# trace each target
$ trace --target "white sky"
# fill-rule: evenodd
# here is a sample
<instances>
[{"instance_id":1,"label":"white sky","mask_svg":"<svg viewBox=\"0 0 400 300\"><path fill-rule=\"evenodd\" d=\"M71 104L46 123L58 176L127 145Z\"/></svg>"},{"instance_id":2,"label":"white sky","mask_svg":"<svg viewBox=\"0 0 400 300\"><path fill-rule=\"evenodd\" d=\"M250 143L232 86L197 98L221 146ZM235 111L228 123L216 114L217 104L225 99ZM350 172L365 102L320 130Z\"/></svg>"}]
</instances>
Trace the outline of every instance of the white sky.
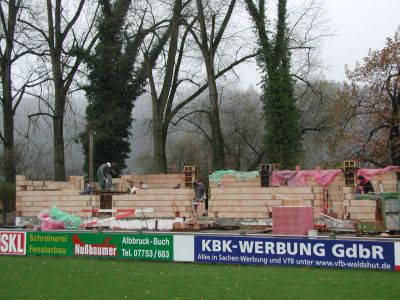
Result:
<instances>
[{"instance_id":1,"label":"white sky","mask_svg":"<svg viewBox=\"0 0 400 300\"><path fill-rule=\"evenodd\" d=\"M341 82L346 80L345 69L346 64L352 69L357 61L361 61L368 53L369 49L380 49L384 47L387 37L393 37L395 32L400 24L400 0L322 0L326 8L326 13L325 17L328 21L331 28L335 35L326 39L323 47L320 53L320 58L326 69L324 75L326 80L333 80ZM237 70L239 74L246 74L241 76L241 83L246 88L250 83L255 88L260 80L260 74L256 71L256 67L254 63L250 63L239 66ZM288 0L289 5L296 5L309 1L303 0Z\"/></svg>"},{"instance_id":2,"label":"white sky","mask_svg":"<svg viewBox=\"0 0 400 300\"><path fill-rule=\"evenodd\" d=\"M331 80L342 81L346 79L345 72L345 64L349 65L350 68L354 67L356 61L361 61L363 57L367 56L369 49L380 49L384 47L387 37L393 37L396 30L400 24L400 0L326 0L327 15L337 34L328 41L322 51L322 58L329 68L326 72L326 79Z\"/></svg>"}]
</instances>

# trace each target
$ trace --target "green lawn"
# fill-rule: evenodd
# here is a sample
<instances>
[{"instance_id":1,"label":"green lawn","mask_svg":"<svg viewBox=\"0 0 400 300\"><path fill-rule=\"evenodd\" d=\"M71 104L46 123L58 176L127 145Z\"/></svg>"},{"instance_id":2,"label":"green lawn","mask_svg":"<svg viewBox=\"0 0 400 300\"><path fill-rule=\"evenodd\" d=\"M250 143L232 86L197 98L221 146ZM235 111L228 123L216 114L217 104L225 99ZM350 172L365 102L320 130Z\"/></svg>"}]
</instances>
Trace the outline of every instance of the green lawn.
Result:
<instances>
[{"instance_id":1,"label":"green lawn","mask_svg":"<svg viewBox=\"0 0 400 300\"><path fill-rule=\"evenodd\" d=\"M400 274L391 272L340 270L305 268L237 266L168 263L67 258L25 257L12 257L0 256L0 299L167 299L307 299L398 299L400 294Z\"/></svg>"}]
</instances>

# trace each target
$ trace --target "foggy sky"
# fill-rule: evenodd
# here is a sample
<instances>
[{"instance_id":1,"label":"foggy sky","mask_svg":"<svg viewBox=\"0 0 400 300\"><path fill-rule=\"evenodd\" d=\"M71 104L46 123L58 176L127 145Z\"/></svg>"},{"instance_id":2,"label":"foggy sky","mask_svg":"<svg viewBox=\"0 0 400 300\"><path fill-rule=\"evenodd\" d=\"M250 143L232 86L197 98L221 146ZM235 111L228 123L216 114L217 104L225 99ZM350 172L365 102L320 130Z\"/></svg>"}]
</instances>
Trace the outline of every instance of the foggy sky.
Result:
<instances>
[{"instance_id":1,"label":"foggy sky","mask_svg":"<svg viewBox=\"0 0 400 300\"><path fill-rule=\"evenodd\" d=\"M330 79L338 81L346 80L344 68L346 63L350 68L354 67L356 61L361 61L363 57L367 56L369 49L377 50L385 47L386 37L393 37L395 32L400 24L399 14L400 10L400 0L325 0L327 7L327 15L331 23L336 30L337 35L331 38L326 44L323 50L323 56L330 68L326 73L326 79Z\"/></svg>"},{"instance_id":2,"label":"foggy sky","mask_svg":"<svg viewBox=\"0 0 400 300\"><path fill-rule=\"evenodd\" d=\"M400 24L400 20L398 16L400 9L400 0L320 0L324 5L327 14L324 17L327 21L334 35L326 38L323 46L320 51L320 59L324 66L323 76L327 80L332 80L341 82L346 80L345 69L346 64L352 69L355 65L356 61L361 61L368 53L369 49L377 50L381 49L385 46L386 38L393 37L395 32ZM256 87L261 78L255 63L248 63L238 67L239 73L247 75L241 77L242 85L252 85ZM288 6L298 6L309 1L303 0L288 0Z\"/></svg>"}]
</instances>

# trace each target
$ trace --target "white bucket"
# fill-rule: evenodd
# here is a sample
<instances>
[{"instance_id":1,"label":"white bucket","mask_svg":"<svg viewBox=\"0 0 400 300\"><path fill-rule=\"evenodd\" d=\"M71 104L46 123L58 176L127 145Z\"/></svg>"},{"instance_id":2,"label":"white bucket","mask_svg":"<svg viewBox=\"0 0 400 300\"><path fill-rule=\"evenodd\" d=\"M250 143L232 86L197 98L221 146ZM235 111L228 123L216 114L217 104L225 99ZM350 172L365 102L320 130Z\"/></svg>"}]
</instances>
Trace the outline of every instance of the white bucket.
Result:
<instances>
[{"instance_id":1,"label":"white bucket","mask_svg":"<svg viewBox=\"0 0 400 300\"><path fill-rule=\"evenodd\" d=\"M318 235L318 231L316 230L308 230L308 237L317 237Z\"/></svg>"}]
</instances>

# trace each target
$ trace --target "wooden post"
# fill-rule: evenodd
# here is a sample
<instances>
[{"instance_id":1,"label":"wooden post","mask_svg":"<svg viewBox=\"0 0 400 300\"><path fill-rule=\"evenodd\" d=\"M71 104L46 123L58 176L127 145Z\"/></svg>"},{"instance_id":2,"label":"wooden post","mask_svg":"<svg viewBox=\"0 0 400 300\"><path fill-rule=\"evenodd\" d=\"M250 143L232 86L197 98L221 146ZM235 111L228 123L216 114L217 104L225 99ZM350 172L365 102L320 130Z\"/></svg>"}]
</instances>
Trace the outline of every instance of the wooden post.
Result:
<instances>
[{"instance_id":1,"label":"wooden post","mask_svg":"<svg viewBox=\"0 0 400 300\"><path fill-rule=\"evenodd\" d=\"M90 129L88 130L89 136L89 171L88 177L89 175L89 181L92 182L93 180L93 129Z\"/></svg>"}]
</instances>

